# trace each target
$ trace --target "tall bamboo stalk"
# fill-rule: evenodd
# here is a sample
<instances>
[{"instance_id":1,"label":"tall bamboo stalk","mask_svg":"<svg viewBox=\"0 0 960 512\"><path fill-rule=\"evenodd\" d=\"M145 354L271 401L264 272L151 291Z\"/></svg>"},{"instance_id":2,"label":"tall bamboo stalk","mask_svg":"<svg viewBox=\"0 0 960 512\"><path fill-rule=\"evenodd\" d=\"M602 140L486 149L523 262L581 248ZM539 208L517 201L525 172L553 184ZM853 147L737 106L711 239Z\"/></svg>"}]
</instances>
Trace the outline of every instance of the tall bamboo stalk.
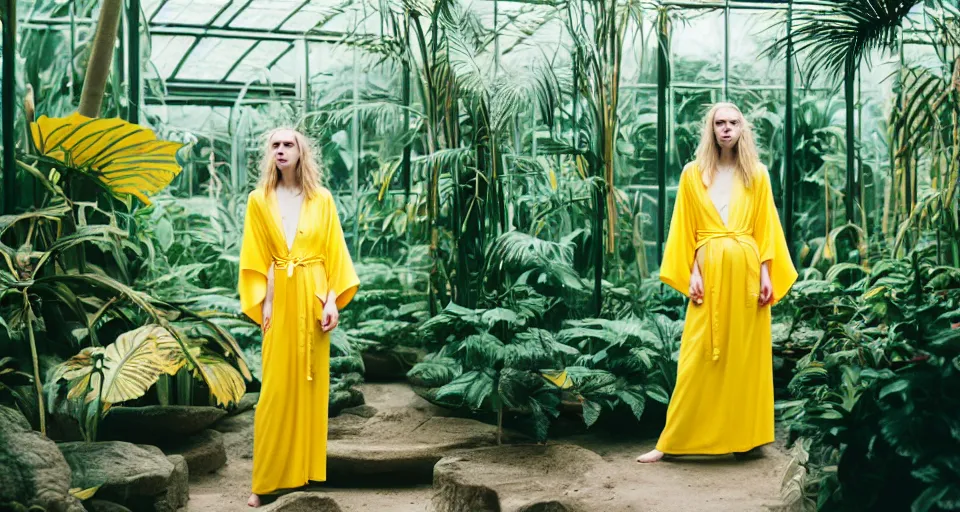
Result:
<instances>
[{"instance_id":1,"label":"tall bamboo stalk","mask_svg":"<svg viewBox=\"0 0 960 512\"><path fill-rule=\"evenodd\" d=\"M107 81L109 77L123 4L123 0L102 0L96 32L91 47L91 55L86 71L80 104L78 110L81 115L94 118L99 117Z\"/></svg>"}]
</instances>

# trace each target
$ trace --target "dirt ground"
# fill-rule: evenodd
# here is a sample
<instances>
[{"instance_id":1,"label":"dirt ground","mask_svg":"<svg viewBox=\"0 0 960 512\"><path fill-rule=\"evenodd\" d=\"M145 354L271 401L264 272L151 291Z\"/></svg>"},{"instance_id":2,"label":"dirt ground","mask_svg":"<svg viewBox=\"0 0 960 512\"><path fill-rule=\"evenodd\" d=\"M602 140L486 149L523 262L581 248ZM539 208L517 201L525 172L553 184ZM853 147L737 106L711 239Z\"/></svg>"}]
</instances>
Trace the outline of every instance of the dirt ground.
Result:
<instances>
[{"instance_id":1,"label":"dirt ground","mask_svg":"<svg viewBox=\"0 0 960 512\"><path fill-rule=\"evenodd\" d=\"M731 457L692 457L671 459L648 465L636 464L635 457L653 447L655 440L619 442L585 435L556 441L574 444L593 451L602 457L604 463L587 477L610 492L590 491L589 508L603 512L632 511L667 512L722 511L739 512L779 510L782 505L780 497L780 483L790 457L777 444L764 447L763 457L746 461L737 461ZM187 511L204 512L221 512L251 510L245 505L249 494L252 463L251 459L231 457L226 465L217 472L191 481ZM430 503L435 491L430 484L392 488L344 488L318 484L304 490L322 493L335 499L344 512L377 511L404 512L420 512L434 510ZM364 385L365 396L378 397L409 408L412 394L403 384ZM381 412L390 405L381 401L375 405ZM270 510L269 502L265 501L263 509Z\"/></svg>"},{"instance_id":2,"label":"dirt ground","mask_svg":"<svg viewBox=\"0 0 960 512\"><path fill-rule=\"evenodd\" d=\"M186 508L187 512L217 512L250 511L246 504L250 491L250 476L252 469L252 461L248 459L231 460L217 473L203 477L190 484L190 500ZM403 512L423 512L431 510L429 505L433 492L431 485L392 489L355 489L320 487L316 486L308 490L322 493L335 499L344 512L378 511ZM268 510L270 505L265 501L263 509Z\"/></svg>"}]
</instances>

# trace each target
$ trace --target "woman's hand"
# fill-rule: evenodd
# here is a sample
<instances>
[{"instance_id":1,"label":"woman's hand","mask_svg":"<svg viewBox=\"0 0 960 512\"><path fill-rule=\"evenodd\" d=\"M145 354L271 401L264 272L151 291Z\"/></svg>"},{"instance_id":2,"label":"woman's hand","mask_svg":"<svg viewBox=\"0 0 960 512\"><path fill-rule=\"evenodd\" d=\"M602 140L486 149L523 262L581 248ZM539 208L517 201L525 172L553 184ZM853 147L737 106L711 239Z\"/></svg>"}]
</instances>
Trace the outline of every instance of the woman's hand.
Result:
<instances>
[{"instance_id":1,"label":"woman's hand","mask_svg":"<svg viewBox=\"0 0 960 512\"><path fill-rule=\"evenodd\" d=\"M268 329L269 329L272 317L272 299L266 299L263 304L262 314L263 318L262 325L262 333L265 334Z\"/></svg>"},{"instance_id":2,"label":"woman's hand","mask_svg":"<svg viewBox=\"0 0 960 512\"><path fill-rule=\"evenodd\" d=\"M695 264L692 272L690 280L689 294L690 298L695 304L699 305L703 303L704 289L704 285L702 276L700 272L699 265Z\"/></svg>"},{"instance_id":3,"label":"woman's hand","mask_svg":"<svg viewBox=\"0 0 960 512\"><path fill-rule=\"evenodd\" d=\"M272 318L272 309L274 294L274 268L272 264L267 275L267 290L265 299L263 304L262 315L263 319L261 324L264 335L269 328Z\"/></svg>"},{"instance_id":4,"label":"woman's hand","mask_svg":"<svg viewBox=\"0 0 960 512\"><path fill-rule=\"evenodd\" d=\"M321 327L324 332L328 332L337 327L339 319L339 312L336 303L336 295L331 291L328 296L323 308Z\"/></svg>"},{"instance_id":5,"label":"woman's hand","mask_svg":"<svg viewBox=\"0 0 960 512\"><path fill-rule=\"evenodd\" d=\"M761 266L760 279L760 291L758 300L759 306L763 307L769 305L772 301L772 282L769 274L768 263L764 262Z\"/></svg>"}]
</instances>

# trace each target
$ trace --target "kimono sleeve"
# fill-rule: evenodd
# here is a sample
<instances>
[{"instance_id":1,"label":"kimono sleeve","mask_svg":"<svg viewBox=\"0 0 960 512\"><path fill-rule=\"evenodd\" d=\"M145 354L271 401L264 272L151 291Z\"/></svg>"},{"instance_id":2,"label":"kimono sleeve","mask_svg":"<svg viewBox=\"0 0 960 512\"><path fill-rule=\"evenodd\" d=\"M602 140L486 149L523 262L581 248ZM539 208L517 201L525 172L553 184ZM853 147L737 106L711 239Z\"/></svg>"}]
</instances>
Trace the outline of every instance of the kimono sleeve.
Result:
<instances>
[{"instance_id":1,"label":"kimono sleeve","mask_svg":"<svg viewBox=\"0 0 960 512\"><path fill-rule=\"evenodd\" d=\"M266 224L261 203L255 191L248 198L241 244L238 288L240 299L241 311L252 319L258 324L262 324L262 304L266 297L267 289L267 275L270 264L270 258L267 246Z\"/></svg>"},{"instance_id":2,"label":"kimono sleeve","mask_svg":"<svg viewBox=\"0 0 960 512\"><path fill-rule=\"evenodd\" d=\"M759 249L761 263L769 261L770 276L773 289L773 301L771 305L775 304L785 296L797 279L798 274L792 261L787 243L774 200L770 177L766 168L761 168L758 174L755 194L757 207L754 228L754 236Z\"/></svg>"},{"instance_id":3,"label":"kimono sleeve","mask_svg":"<svg viewBox=\"0 0 960 512\"><path fill-rule=\"evenodd\" d=\"M352 261L343 232L332 194L326 193L323 197L323 207L325 211L322 216L327 226L320 226L324 235L324 254L328 291L334 291L337 308L341 310L347 306L357 292L360 282ZM325 301L327 297L323 296L320 301Z\"/></svg>"},{"instance_id":4,"label":"kimono sleeve","mask_svg":"<svg viewBox=\"0 0 960 512\"><path fill-rule=\"evenodd\" d=\"M697 168L688 165L681 176L671 221L668 231L660 271L660 280L689 298L689 290L691 273L696 251L696 217L695 204L690 185L690 173Z\"/></svg>"}]
</instances>

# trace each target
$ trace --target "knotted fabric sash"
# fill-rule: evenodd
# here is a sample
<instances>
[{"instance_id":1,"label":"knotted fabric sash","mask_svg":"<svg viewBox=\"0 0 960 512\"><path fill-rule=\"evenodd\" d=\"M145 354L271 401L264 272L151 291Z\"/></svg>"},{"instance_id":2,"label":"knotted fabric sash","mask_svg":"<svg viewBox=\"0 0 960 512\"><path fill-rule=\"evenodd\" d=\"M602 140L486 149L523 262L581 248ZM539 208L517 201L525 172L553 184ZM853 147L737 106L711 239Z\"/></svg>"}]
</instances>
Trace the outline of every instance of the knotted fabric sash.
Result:
<instances>
[{"instance_id":1,"label":"knotted fabric sash","mask_svg":"<svg viewBox=\"0 0 960 512\"><path fill-rule=\"evenodd\" d=\"M296 272L296 280L291 284L296 287L299 304L288 309L298 311L299 316L297 320L297 346L299 356L305 360L305 366L306 380L313 381L312 354L313 337L311 335L313 327L312 323L315 321L313 295L309 280L314 279L311 272ZM308 267L315 264L322 264L326 261L323 256L305 257L274 257L274 267L279 270L286 269L288 279L294 278L295 270L300 266L304 271Z\"/></svg>"},{"instance_id":2,"label":"knotted fabric sash","mask_svg":"<svg viewBox=\"0 0 960 512\"><path fill-rule=\"evenodd\" d=\"M715 271L705 283L711 299L708 305L710 309L711 331L709 348L710 352L706 356L707 360L719 361L721 352L717 344L721 311L719 307L720 295L720 285L722 281L722 252L723 248L721 244L711 244L706 255L706 261L715 263ZM755 278L759 283L759 248L756 241L750 232L742 230L738 231L701 229L696 231L696 251L712 241L724 238L730 238L738 242L747 257L750 251L755 258L754 263L747 258L748 278Z\"/></svg>"}]
</instances>

